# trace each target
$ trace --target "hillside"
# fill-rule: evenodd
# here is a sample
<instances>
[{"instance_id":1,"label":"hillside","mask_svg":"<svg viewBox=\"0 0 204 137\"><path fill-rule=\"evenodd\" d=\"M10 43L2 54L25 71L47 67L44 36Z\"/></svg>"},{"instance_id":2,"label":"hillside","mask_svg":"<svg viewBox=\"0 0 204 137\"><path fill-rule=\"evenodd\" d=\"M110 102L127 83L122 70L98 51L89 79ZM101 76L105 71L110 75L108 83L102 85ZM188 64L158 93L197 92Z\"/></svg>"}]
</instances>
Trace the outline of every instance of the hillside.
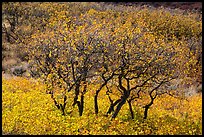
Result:
<instances>
[{"instance_id":1,"label":"hillside","mask_svg":"<svg viewBox=\"0 0 204 137\"><path fill-rule=\"evenodd\" d=\"M2 2L2 9L2 130L2 134L11 135L96 135L100 134L109 135L198 135L202 135L202 14L199 10L200 3L157 3L129 3L85 2ZM196 10L186 10L190 4Z\"/></svg>"},{"instance_id":2,"label":"hillside","mask_svg":"<svg viewBox=\"0 0 204 137\"><path fill-rule=\"evenodd\" d=\"M152 6L156 8L163 6L163 7L168 8L175 9L179 9L187 11L187 10L191 11L195 11L202 12L202 2L113 2L111 3L116 5L120 4L118 5L134 6L142 6L146 5L148 6Z\"/></svg>"}]
</instances>

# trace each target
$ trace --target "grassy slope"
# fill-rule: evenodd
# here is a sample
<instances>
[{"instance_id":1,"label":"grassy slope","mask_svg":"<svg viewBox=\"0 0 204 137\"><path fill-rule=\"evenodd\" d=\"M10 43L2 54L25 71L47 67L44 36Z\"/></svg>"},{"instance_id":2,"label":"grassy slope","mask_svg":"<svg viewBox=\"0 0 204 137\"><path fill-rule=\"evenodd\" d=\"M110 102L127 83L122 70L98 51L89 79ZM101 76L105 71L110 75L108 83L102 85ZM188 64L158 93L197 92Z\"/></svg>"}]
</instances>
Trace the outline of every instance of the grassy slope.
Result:
<instances>
[{"instance_id":1,"label":"grassy slope","mask_svg":"<svg viewBox=\"0 0 204 137\"><path fill-rule=\"evenodd\" d=\"M66 110L68 114L67 116L63 117L53 104L50 95L46 94L44 86L31 80L27 80L23 78L14 78L4 79L3 77L2 88L2 128L4 134L202 134L202 95L198 94L188 99L188 101L184 100L182 101L169 97L162 96L161 98L154 103L149 112L149 116L147 120L143 122L143 110L141 107L142 103L139 99L134 105L135 119L131 121L127 104L124 105L118 116L114 121L110 121L110 117L105 117L104 115L109 104L108 99L104 92L101 92L99 98L99 107L100 111L98 116L94 116L93 96L94 86L90 87L91 91L86 94L84 116L78 117L77 108L73 108L69 107L72 100L69 100Z\"/></svg>"},{"instance_id":2,"label":"grassy slope","mask_svg":"<svg viewBox=\"0 0 204 137\"><path fill-rule=\"evenodd\" d=\"M138 104L134 104L135 119L131 120L127 105L124 105L116 120L110 121L110 117L105 117L103 114L107 111L108 99L102 91L99 101L99 107L100 111L98 116L94 116L93 101L93 96L91 91L86 94L85 107L84 116L78 117L77 108L71 108L67 106L66 113L72 112L64 117L59 110L56 109L49 95L45 93L44 86L37 82L36 82L22 78L13 78L7 79L3 78L2 89L2 124L3 134L49 134L121 134L202 134L202 96L199 94L188 99L188 101L180 101L174 98L161 96L161 99L157 100L150 110L149 114L149 118L145 121L142 120L142 116L143 110L140 106L142 102L138 101ZM94 85L90 88L94 89Z\"/></svg>"}]
</instances>

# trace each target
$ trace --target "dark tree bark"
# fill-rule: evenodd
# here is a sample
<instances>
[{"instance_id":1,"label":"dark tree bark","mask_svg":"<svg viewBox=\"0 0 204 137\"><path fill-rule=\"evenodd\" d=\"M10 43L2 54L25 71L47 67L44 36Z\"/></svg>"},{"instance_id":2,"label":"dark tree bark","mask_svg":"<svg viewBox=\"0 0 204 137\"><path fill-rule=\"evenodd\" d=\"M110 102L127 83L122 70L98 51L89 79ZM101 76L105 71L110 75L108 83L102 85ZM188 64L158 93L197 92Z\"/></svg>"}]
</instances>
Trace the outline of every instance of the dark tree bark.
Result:
<instances>
[{"instance_id":1,"label":"dark tree bark","mask_svg":"<svg viewBox=\"0 0 204 137\"><path fill-rule=\"evenodd\" d=\"M81 100L79 108L79 115L82 116L84 107L84 95L81 95Z\"/></svg>"},{"instance_id":2,"label":"dark tree bark","mask_svg":"<svg viewBox=\"0 0 204 137\"><path fill-rule=\"evenodd\" d=\"M73 106L75 106L77 104L80 117L81 115L82 117L83 109L84 97L82 93L80 101L78 101L78 98L80 90L79 87L80 89L80 83L78 82L76 83L75 94L74 101L72 105Z\"/></svg>"},{"instance_id":3,"label":"dark tree bark","mask_svg":"<svg viewBox=\"0 0 204 137\"><path fill-rule=\"evenodd\" d=\"M108 81L112 79L115 74L114 73L114 72L110 75L111 76L106 79L104 76L105 73L108 71L106 67L106 72L105 71L102 75L102 79L103 77L104 82L100 87L100 88L96 90L96 93L94 97L94 102L95 110L95 114L98 114L99 109L98 106L98 95L102 88L107 85Z\"/></svg>"},{"instance_id":4,"label":"dark tree bark","mask_svg":"<svg viewBox=\"0 0 204 137\"><path fill-rule=\"evenodd\" d=\"M80 117L81 116L82 116L84 108L84 94L85 94L87 89L87 85L84 86L84 90L82 92L80 97L80 101L78 101L79 91L80 93L79 87L80 89L80 83L77 83L76 85L75 92L75 96L74 101L72 105L73 106L77 104Z\"/></svg>"},{"instance_id":5,"label":"dark tree bark","mask_svg":"<svg viewBox=\"0 0 204 137\"><path fill-rule=\"evenodd\" d=\"M134 113L132 107L131 100L128 100L129 109L131 114L131 118L134 119Z\"/></svg>"},{"instance_id":6,"label":"dark tree bark","mask_svg":"<svg viewBox=\"0 0 204 137\"><path fill-rule=\"evenodd\" d=\"M153 103L151 103L149 104L144 106L145 110L144 111L144 118L142 119L147 119L148 111L150 107ZM153 102L153 101L152 100L152 102Z\"/></svg>"},{"instance_id":7,"label":"dark tree bark","mask_svg":"<svg viewBox=\"0 0 204 137\"><path fill-rule=\"evenodd\" d=\"M60 104L60 110L62 111L62 115L65 116L65 113L64 108L62 104Z\"/></svg>"},{"instance_id":8,"label":"dark tree bark","mask_svg":"<svg viewBox=\"0 0 204 137\"><path fill-rule=\"evenodd\" d=\"M99 109L98 106L98 95L100 91L105 85L105 82L96 92L95 96L94 97L94 104L95 110L95 114L98 114Z\"/></svg>"},{"instance_id":9,"label":"dark tree bark","mask_svg":"<svg viewBox=\"0 0 204 137\"><path fill-rule=\"evenodd\" d=\"M120 99L116 100L113 104L112 102L106 114L109 114L114 111L114 107L122 100Z\"/></svg>"},{"instance_id":10,"label":"dark tree bark","mask_svg":"<svg viewBox=\"0 0 204 137\"><path fill-rule=\"evenodd\" d=\"M153 103L158 94L157 94L154 96L152 96L153 91L154 91L160 87L164 82L165 84L165 80L164 80L160 82L156 87L152 89L149 93L151 99L150 103L144 106L145 110L144 111L144 119L147 119L148 111L151 105L153 105Z\"/></svg>"},{"instance_id":11,"label":"dark tree bark","mask_svg":"<svg viewBox=\"0 0 204 137\"><path fill-rule=\"evenodd\" d=\"M75 93L74 101L72 105L73 106L75 106L77 103L78 97L80 90L79 92L80 84L79 82L76 82Z\"/></svg>"},{"instance_id":12,"label":"dark tree bark","mask_svg":"<svg viewBox=\"0 0 204 137\"><path fill-rule=\"evenodd\" d=\"M98 95L97 93L94 97L94 104L95 110L95 114L98 114L98 103L97 98L98 100Z\"/></svg>"},{"instance_id":13,"label":"dark tree bark","mask_svg":"<svg viewBox=\"0 0 204 137\"><path fill-rule=\"evenodd\" d=\"M115 111L112 116L112 119L116 118L117 114L118 114L122 107L125 103L127 99L128 98L122 98L120 102L118 104Z\"/></svg>"},{"instance_id":14,"label":"dark tree bark","mask_svg":"<svg viewBox=\"0 0 204 137\"><path fill-rule=\"evenodd\" d=\"M61 104L60 104L63 115L65 115L65 111L66 103L67 98L65 94L64 99L63 105Z\"/></svg>"},{"instance_id":15,"label":"dark tree bark","mask_svg":"<svg viewBox=\"0 0 204 137\"><path fill-rule=\"evenodd\" d=\"M114 119L118 114L122 107L126 102L130 94L130 90L128 89L130 89L129 85L129 81L127 81L128 83L127 82L128 86L127 84L127 89L123 86L122 81L122 79L124 75L123 69L122 68L122 72L118 77L119 83L119 87L123 92L123 96L121 96L121 99L117 106L115 111L114 112L112 116L112 119Z\"/></svg>"},{"instance_id":16,"label":"dark tree bark","mask_svg":"<svg viewBox=\"0 0 204 137\"><path fill-rule=\"evenodd\" d=\"M52 100L53 99L55 105L59 110L60 108L60 106L55 99L52 93L51 95Z\"/></svg>"},{"instance_id":17,"label":"dark tree bark","mask_svg":"<svg viewBox=\"0 0 204 137\"><path fill-rule=\"evenodd\" d=\"M58 104L56 100L53 95L53 92L51 95L52 100L53 98L54 103L57 108L58 109L62 111L62 115L66 116L65 115L65 110L67 97L65 95L64 99L64 103L62 104Z\"/></svg>"}]
</instances>

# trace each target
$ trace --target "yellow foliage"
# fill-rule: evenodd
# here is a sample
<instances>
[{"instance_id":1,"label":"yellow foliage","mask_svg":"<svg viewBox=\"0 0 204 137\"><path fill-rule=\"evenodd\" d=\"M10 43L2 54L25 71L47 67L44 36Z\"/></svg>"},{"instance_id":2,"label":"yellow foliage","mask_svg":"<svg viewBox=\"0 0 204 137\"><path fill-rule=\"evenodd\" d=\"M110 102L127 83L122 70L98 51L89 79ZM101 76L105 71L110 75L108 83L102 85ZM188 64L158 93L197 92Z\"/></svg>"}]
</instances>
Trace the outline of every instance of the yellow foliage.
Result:
<instances>
[{"instance_id":1,"label":"yellow foliage","mask_svg":"<svg viewBox=\"0 0 204 137\"><path fill-rule=\"evenodd\" d=\"M202 20L199 13L172 12L166 9L133 8L104 6L96 3L31 3L28 2L24 3L3 3L3 11L7 14L3 14L3 20L11 16L5 17L9 12L15 12L20 22L16 24L15 34L19 37L16 43L21 42L23 48L27 51L29 58L29 62L36 70L44 81L44 85L40 80L20 78L3 79L2 84L2 125L3 133L8 134L30 134L34 135L53 134L65 135L74 134L132 134L137 135L146 134L202 134L202 98L199 94L185 100L178 100L169 96L162 96L158 97L149 111L149 117L146 121L142 118L144 109L141 107L150 101L144 89L141 98L137 99L134 103L135 120L130 120L128 104L124 105L116 119L110 122L110 116L107 117L103 116L110 104L104 88L100 91L98 100L100 109L97 117L93 114L94 106L93 102L96 89L100 86L95 83L81 83L80 91L87 86L87 92L85 95L85 104L84 113L82 117L77 116L77 107L70 107L73 100L73 92L66 93L69 85L72 85L75 78L72 75L72 67L77 67L75 73L81 70L80 74L84 73L82 68L93 68L91 60L101 56L90 56L98 50L110 55L103 58L108 61L109 69L116 68L122 63L120 61L122 56L130 62L129 69L141 68L146 65L150 65L151 73L155 73L157 69L164 68L165 75L170 77L177 73L182 77L191 76L197 79L197 74L202 75L201 64L197 60L202 53L201 43L202 41ZM46 90L53 91L58 103L62 102L63 95L67 95L68 99L66 108L67 116L62 116L60 111L54 106L53 102ZM110 96L116 101L121 94L114 84L110 85L113 92ZM130 88L139 83L151 74L145 74L129 84ZM97 73L93 73L98 75L105 70L104 66ZM128 76L132 77L136 75L136 71ZM128 60L128 56L133 58ZM174 70L170 68L175 66ZM102 80L98 77L98 81Z\"/></svg>"},{"instance_id":2,"label":"yellow foliage","mask_svg":"<svg viewBox=\"0 0 204 137\"><path fill-rule=\"evenodd\" d=\"M90 91L85 97L85 113L81 118L74 112L65 116L61 115L60 111L55 108L49 94L46 94L44 86L41 82L33 80L28 80L24 78L15 78L7 79L3 78L2 85L2 128L4 134L20 134L43 135L56 134L54 135L93 134L93 135L104 134L115 135L113 134L129 135L154 134L158 135L177 134L190 134L195 135L202 134L202 96L199 94L190 98L181 101L169 96L161 96L155 101L154 105L150 108L149 117L145 122L142 118L143 109L137 105L134 106L135 116L136 116L134 120L129 119L128 107L126 104L123 110L121 110L119 117L111 121L109 116L107 117L103 116L109 103L104 90L100 93L99 104L102 109L97 116L93 114L93 96ZM89 90L96 88L94 85Z\"/></svg>"}]
</instances>

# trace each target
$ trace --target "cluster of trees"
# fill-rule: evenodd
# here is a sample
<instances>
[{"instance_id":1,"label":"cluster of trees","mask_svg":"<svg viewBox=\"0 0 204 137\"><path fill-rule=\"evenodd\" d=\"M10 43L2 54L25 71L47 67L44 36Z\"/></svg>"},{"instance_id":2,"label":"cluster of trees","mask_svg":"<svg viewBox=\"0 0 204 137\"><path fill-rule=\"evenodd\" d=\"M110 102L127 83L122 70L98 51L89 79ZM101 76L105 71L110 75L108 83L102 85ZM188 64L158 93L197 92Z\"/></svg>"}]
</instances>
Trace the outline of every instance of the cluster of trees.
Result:
<instances>
[{"instance_id":1,"label":"cluster of trees","mask_svg":"<svg viewBox=\"0 0 204 137\"><path fill-rule=\"evenodd\" d=\"M83 10L83 4L79 5L81 12L74 13L74 10L69 10L73 4L53 3L17 3L5 3L5 13L10 13L15 9L24 8L25 13L19 14L16 9L15 15L8 15L14 18L20 16L21 21L29 24L31 31L25 34L16 31L15 34L19 33L25 36L21 42L25 47L31 66L31 70L33 77L39 77L43 79L47 87L47 91L51 96L56 107L61 110L63 115L66 115L66 110L67 102L72 102L72 106L76 105L80 116L83 115L85 94L91 91L87 88L95 83L99 84L98 89L91 89L95 91L94 100L95 115L99 113L98 98L100 92L105 89L111 105L107 109L107 114L111 114L111 118L115 118L118 114L124 104L128 103L131 116L134 119L134 114L131 103L141 98L141 94L149 95L150 101L144 106L144 119L146 119L150 107L154 102L157 96L164 94L173 94L171 89L167 88L172 79L188 76L193 65L196 72L198 69L198 62L197 58L201 56L200 49L200 45L202 30L200 21L193 18L187 18L187 25L183 16L171 13L162 9L157 11L146 9L131 12L127 11L99 10L89 9ZM116 94L113 88L117 89L118 99L111 98L110 94ZM189 48L187 41L193 41L198 43ZM72 98L68 97L68 93L72 93ZM56 96L61 95L60 100ZM11 10L11 6L16 7ZM22 21L27 17L27 21ZM31 10L32 6L36 7Z\"/></svg>"}]
</instances>

